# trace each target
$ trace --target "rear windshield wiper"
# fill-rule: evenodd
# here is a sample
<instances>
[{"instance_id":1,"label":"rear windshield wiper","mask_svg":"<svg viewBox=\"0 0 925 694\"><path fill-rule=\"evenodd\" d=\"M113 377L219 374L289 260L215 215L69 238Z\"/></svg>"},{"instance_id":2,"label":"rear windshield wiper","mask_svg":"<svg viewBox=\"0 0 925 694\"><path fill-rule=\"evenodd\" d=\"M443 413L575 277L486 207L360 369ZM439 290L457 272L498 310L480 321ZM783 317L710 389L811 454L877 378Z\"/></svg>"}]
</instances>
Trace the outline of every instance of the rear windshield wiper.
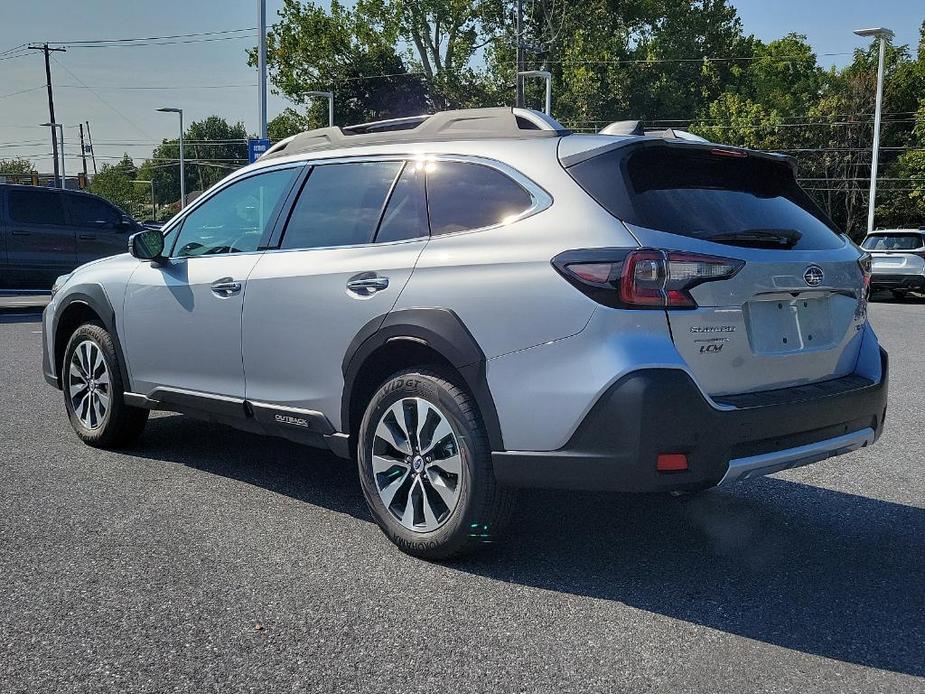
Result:
<instances>
[{"instance_id":1,"label":"rear windshield wiper","mask_svg":"<svg viewBox=\"0 0 925 694\"><path fill-rule=\"evenodd\" d=\"M802 237L801 233L792 229L750 229L737 232L721 233L710 236L708 240L714 242L737 246L758 248L777 249L789 249L794 247Z\"/></svg>"}]
</instances>

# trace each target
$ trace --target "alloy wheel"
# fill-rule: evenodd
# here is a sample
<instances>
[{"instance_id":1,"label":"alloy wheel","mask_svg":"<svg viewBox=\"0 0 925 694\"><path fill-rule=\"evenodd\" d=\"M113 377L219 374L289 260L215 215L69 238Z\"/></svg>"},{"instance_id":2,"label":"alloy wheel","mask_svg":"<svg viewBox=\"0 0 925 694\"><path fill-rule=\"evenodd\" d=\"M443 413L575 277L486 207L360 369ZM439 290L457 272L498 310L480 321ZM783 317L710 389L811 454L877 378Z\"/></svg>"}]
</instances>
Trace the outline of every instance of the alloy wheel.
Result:
<instances>
[{"instance_id":1,"label":"alloy wheel","mask_svg":"<svg viewBox=\"0 0 925 694\"><path fill-rule=\"evenodd\" d=\"M99 345L90 340L84 340L78 344L71 357L68 372L68 394L74 413L86 429L95 430L102 426L111 403L111 383L109 369Z\"/></svg>"},{"instance_id":2,"label":"alloy wheel","mask_svg":"<svg viewBox=\"0 0 925 694\"><path fill-rule=\"evenodd\" d=\"M462 464L457 438L445 414L435 405L419 397L408 397L397 401L388 408L378 422L373 439L371 460L374 479L382 503L402 526L414 532L430 532L440 527L449 519L458 502L461 488Z\"/></svg>"}]
</instances>

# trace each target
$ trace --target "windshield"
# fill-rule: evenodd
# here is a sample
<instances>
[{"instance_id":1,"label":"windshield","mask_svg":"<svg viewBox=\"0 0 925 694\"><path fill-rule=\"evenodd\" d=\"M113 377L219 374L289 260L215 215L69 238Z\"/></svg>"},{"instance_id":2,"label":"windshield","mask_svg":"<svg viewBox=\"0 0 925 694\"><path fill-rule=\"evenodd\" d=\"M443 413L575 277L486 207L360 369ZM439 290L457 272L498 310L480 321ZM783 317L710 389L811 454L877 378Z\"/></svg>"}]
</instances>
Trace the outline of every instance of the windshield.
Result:
<instances>
[{"instance_id":1,"label":"windshield","mask_svg":"<svg viewBox=\"0 0 925 694\"><path fill-rule=\"evenodd\" d=\"M884 234L871 236L867 237L862 243L862 247L866 250L875 250L879 251L892 250L913 250L923 247L923 241L921 235L914 233L908 233L906 234L892 234L888 235Z\"/></svg>"},{"instance_id":2,"label":"windshield","mask_svg":"<svg viewBox=\"0 0 925 694\"><path fill-rule=\"evenodd\" d=\"M569 172L590 195L616 217L628 223L670 233L728 244L806 250L838 248L842 243L831 223L798 185L791 169L785 162L724 150L665 145L614 149L570 167Z\"/></svg>"}]
</instances>

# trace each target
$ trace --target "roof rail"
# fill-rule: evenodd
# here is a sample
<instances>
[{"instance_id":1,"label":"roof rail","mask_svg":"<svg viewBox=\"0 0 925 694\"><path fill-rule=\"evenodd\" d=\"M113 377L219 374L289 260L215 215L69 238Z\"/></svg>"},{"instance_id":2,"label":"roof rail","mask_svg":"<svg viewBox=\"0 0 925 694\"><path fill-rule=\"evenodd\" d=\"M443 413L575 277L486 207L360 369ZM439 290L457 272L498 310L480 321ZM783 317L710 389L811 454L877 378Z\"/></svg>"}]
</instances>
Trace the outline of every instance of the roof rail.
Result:
<instances>
[{"instance_id":1,"label":"roof rail","mask_svg":"<svg viewBox=\"0 0 925 694\"><path fill-rule=\"evenodd\" d=\"M385 120L343 127L333 126L306 131L277 143L262 156L261 160L299 153L375 144L409 143L416 142L508 138L536 138L561 136L571 133L549 115L532 110L506 107L494 107L439 112L431 115L423 115Z\"/></svg>"},{"instance_id":2,"label":"roof rail","mask_svg":"<svg viewBox=\"0 0 925 694\"><path fill-rule=\"evenodd\" d=\"M674 128L644 128L641 120L626 120L613 122L601 129L598 133L608 135L641 136L655 137L665 139L677 139L696 142L709 142L706 139L687 131Z\"/></svg>"}]
</instances>

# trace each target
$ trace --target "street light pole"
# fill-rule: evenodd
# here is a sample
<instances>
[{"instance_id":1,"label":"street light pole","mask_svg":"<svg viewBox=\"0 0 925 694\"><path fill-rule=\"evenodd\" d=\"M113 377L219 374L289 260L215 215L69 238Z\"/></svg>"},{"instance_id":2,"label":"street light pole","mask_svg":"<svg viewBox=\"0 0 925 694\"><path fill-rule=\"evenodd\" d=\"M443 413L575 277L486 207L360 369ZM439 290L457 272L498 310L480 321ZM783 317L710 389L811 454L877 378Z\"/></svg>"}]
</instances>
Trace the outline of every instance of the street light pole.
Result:
<instances>
[{"instance_id":1,"label":"street light pole","mask_svg":"<svg viewBox=\"0 0 925 694\"><path fill-rule=\"evenodd\" d=\"M309 91L305 94L311 97L326 98L328 101L328 106L329 126L334 126L334 94L330 91Z\"/></svg>"},{"instance_id":2,"label":"street light pole","mask_svg":"<svg viewBox=\"0 0 925 694\"><path fill-rule=\"evenodd\" d=\"M874 220L878 170L882 104L882 99L885 65L885 52L887 40L892 38L894 34L891 30L881 27L876 28L855 30L854 34L864 37L879 37L879 53L874 125L871 172L867 229L868 234L874 230Z\"/></svg>"},{"instance_id":3,"label":"street light pole","mask_svg":"<svg viewBox=\"0 0 925 694\"><path fill-rule=\"evenodd\" d=\"M179 165L180 187L180 206L181 210L185 208L186 193L185 178L184 141L183 109L174 107L164 107L156 109L160 112L177 113L179 116Z\"/></svg>"},{"instance_id":4,"label":"street light pole","mask_svg":"<svg viewBox=\"0 0 925 694\"><path fill-rule=\"evenodd\" d=\"M47 122L40 125L52 128L52 138L60 144L61 161L60 162L60 188L66 188L65 156L64 149L64 145L63 124L52 122ZM55 167L56 171L58 167L58 160L56 155L55 160ZM59 131L57 136L54 129ZM56 145L55 150L60 149Z\"/></svg>"},{"instance_id":5,"label":"street light pole","mask_svg":"<svg viewBox=\"0 0 925 694\"><path fill-rule=\"evenodd\" d=\"M550 72L541 70L533 70L529 71L518 72L517 76L520 84L523 85L523 77L537 77L545 80L545 90L544 111L547 115L551 115L552 76Z\"/></svg>"},{"instance_id":6,"label":"street light pole","mask_svg":"<svg viewBox=\"0 0 925 694\"><path fill-rule=\"evenodd\" d=\"M259 27L258 48L258 88L259 128L260 138L268 139L267 108L267 83L266 60L266 0L258 0Z\"/></svg>"}]
</instances>

